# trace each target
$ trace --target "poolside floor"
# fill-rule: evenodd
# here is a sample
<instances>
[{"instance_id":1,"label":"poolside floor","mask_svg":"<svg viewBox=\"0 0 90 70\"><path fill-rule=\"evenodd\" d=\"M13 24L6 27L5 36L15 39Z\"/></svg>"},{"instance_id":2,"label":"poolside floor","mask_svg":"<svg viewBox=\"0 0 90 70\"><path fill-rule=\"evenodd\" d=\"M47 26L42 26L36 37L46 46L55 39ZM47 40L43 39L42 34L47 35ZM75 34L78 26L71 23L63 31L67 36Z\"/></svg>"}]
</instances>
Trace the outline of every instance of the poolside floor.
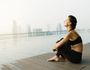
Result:
<instances>
[{"instance_id":1,"label":"poolside floor","mask_svg":"<svg viewBox=\"0 0 90 70\"><path fill-rule=\"evenodd\" d=\"M6 64L2 64L0 67L0 70L90 70L90 43L84 45L83 55L83 59L81 64L76 64L68 62L70 61L60 62L47 62L47 59L53 56L55 54L53 53L48 53L44 54L31 57L19 60L17 60L11 63Z\"/></svg>"}]
</instances>

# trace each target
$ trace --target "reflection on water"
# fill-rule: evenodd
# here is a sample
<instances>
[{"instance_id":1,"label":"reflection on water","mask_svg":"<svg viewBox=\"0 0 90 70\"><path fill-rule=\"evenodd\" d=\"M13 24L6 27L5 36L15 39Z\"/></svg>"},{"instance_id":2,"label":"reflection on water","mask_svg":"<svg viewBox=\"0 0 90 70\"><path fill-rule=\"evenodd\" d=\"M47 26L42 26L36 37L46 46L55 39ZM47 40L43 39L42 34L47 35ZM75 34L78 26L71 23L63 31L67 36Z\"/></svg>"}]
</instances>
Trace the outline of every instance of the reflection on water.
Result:
<instances>
[{"instance_id":1,"label":"reflection on water","mask_svg":"<svg viewBox=\"0 0 90 70\"><path fill-rule=\"evenodd\" d=\"M61 35L54 35L48 36L34 37L26 37L20 38L10 39L6 39L0 40L0 64L11 62L11 61L23 58L34 56L39 54L48 53L46 52L51 52L52 45L53 47L56 41L57 40L63 36L63 34ZM86 43L90 42L90 37L89 39L90 33L86 32L84 33L80 33L80 34L82 38L84 43Z\"/></svg>"}]
</instances>

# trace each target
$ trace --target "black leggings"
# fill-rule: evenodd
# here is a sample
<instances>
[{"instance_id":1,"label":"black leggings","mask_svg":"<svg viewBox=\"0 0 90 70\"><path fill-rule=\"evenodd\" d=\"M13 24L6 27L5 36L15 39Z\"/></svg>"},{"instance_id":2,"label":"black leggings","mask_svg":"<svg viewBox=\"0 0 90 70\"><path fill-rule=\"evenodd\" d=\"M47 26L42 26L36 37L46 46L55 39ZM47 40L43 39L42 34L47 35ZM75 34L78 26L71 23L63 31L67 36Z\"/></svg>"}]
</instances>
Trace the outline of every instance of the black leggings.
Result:
<instances>
[{"instance_id":1,"label":"black leggings","mask_svg":"<svg viewBox=\"0 0 90 70\"><path fill-rule=\"evenodd\" d=\"M56 56L57 54L58 58L61 54L61 56L67 58L70 62L75 63L80 63L82 59L82 54L73 50L71 50L71 44L70 46L69 42L66 43L61 46L63 47L59 47L57 50Z\"/></svg>"}]
</instances>

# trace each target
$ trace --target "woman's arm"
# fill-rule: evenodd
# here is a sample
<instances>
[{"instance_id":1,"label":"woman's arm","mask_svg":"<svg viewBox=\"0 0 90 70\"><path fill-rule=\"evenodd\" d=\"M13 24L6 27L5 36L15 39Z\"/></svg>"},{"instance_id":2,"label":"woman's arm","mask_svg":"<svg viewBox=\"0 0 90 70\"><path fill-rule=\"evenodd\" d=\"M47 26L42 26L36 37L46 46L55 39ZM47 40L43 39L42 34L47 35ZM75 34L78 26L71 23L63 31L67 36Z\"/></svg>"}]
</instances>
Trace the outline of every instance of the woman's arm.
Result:
<instances>
[{"instance_id":1,"label":"woman's arm","mask_svg":"<svg viewBox=\"0 0 90 70\"><path fill-rule=\"evenodd\" d=\"M60 42L63 38L61 38L61 39L56 41L56 43Z\"/></svg>"},{"instance_id":2,"label":"woman's arm","mask_svg":"<svg viewBox=\"0 0 90 70\"><path fill-rule=\"evenodd\" d=\"M70 39L71 32L70 32L65 36L64 37L60 42L59 40L58 44L57 42L53 49L58 49L56 48L60 47L66 42Z\"/></svg>"}]
</instances>

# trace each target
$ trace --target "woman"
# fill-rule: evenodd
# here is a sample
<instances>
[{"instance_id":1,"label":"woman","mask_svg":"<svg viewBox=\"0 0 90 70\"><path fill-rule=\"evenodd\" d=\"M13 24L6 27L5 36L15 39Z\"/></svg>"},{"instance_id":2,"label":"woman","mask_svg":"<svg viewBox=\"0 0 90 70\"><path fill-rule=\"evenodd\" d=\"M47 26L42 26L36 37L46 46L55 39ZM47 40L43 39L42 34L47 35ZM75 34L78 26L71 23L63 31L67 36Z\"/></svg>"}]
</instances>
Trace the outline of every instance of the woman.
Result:
<instances>
[{"instance_id":1,"label":"woman","mask_svg":"<svg viewBox=\"0 0 90 70\"><path fill-rule=\"evenodd\" d=\"M73 63L80 63L82 59L82 57L83 45L82 40L80 36L75 30L77 22L77 20L75 16L69 15L67 19L65 20L64 25L66 28L68 32L64 37L57 41L53 49L53 51L56 51L56 55L53 57L47 60L50 61L65 61L66 59Z\"/></svg>"}]
</instances>

